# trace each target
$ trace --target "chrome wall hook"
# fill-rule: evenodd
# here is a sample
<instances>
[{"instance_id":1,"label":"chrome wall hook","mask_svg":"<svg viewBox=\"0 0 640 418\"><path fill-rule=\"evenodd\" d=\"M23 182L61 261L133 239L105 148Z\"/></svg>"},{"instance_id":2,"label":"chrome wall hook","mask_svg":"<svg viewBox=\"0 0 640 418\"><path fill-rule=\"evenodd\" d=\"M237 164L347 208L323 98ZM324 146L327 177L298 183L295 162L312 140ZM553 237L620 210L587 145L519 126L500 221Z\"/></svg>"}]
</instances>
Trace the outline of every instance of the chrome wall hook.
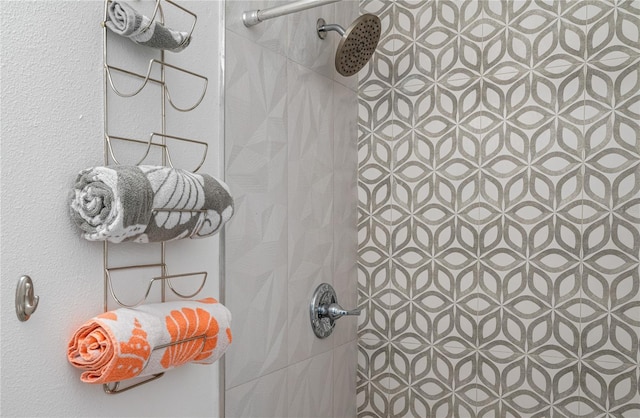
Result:
<instances>
[{"instance_id":1,"label":"chrome wall hook","mask_svg":"<svg viewBox=\"0 0 640 418\"><path fill-rule=\"evenodd\" d=\"M39 300L39 296L34 296L34 288L33 283L30 277L26 275L19 278L16 290L15 304L17 317L21 321L27 321L37 308Z\"/></svg>"}]
</instances>

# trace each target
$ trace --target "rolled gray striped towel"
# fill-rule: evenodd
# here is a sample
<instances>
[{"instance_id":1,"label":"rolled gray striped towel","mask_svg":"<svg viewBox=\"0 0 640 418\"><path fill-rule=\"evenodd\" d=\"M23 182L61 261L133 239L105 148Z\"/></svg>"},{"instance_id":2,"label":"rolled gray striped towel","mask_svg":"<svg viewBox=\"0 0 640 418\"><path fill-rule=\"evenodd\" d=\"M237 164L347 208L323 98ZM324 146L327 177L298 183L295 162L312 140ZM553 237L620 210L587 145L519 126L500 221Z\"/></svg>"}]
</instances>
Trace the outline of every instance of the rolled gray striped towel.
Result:
<instances>
[{"instance_id":1,"label":"rolled gray striped towel","mask_svg":"<svg viewBox=\"0 0 640 418\"><path fill-rule=\"evenodd\" d=\"M177 31L166 27L155 20L149 25L150 19L138 12L126 3L113 0L108 6L106 26L108 28L116 34L127 37L138 44L154 48L169 50L173 52L180 52L188 46L191 40L188 32Z\"/></svg>"},{"instance_id":2,"label":"rolled gray striped towel","mask_svg":"<svg viewBox=\"0 0 640 418\"><path fill-rule=\"evenodd\" d=\"M160 166L102 166L85 169L79 173L70 197L71 214L74 221L84 232L83 237L88 240L117 242L132 241L142 243L168 241L186 238L202 238L215 234L233 215L233 200L225 183L205 174L195 174L183 170Z\"/></svg>"}]
</instances>

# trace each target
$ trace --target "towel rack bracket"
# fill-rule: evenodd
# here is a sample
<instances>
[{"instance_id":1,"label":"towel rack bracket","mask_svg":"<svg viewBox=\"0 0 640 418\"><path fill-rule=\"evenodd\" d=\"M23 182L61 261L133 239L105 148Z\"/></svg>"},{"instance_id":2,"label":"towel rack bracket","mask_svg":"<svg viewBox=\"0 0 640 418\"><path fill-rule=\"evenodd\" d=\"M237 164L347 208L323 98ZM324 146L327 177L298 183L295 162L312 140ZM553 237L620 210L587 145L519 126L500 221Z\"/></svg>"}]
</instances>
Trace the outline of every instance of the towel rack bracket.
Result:
<instances>
[{"instance_id":1,"label":"towel rack bracket","mask_svg":"<svg viewBox=\"0 0 640 418\"><path fill-rule=\"evenodd\" d=\"M107 383L103 384L103 389L105 393L112 395L119 394L139 386L150 382L160 378L166 373L161 371L161 373L153 374L137 382L121 388L122 381ZM207 335L203 334L183 339L155 347L153 351L176 345L202 339L202 344L198 356L202 353L206 344Z\"/></svg>"},{"instance_id":2,"label":"towel rack bracket","mask_svg":"<svg viewBox=\"0 0 640 418\"><path fill-rule=\"evenodd\" d=\"M143 380L131 385L121 388L120 387L121 382L107 383L103 384L103 389L105 393L110 395L119 394L134 388L158 379L164 375L164 372L152 375Z\"/></svg>"}]
</instances>

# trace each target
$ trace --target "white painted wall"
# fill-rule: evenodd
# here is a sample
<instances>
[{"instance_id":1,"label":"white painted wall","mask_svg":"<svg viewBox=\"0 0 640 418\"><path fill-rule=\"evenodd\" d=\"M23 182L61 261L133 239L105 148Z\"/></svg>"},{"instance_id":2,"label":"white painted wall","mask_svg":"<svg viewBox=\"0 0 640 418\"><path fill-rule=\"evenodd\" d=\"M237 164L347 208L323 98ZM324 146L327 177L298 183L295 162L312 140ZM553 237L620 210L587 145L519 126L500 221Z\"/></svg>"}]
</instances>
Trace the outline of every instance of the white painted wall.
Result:
<instances>
[{"instance_id":1,"label":"white painted wall","mask_svg":"<svg viewBox=\"0 0 640 418\"><path fill-rule=\"evenodd\" d=\"M218 365L208 366L187 365L166 375L157 381L116 396L104 395L101 385L88 385L80 382L79 372L66 361L66 344L76 327L102 310L102 244L84 241L69 220L67 205L67 194L78 170L103 163L102 17L104 4L100 1L0 1L0 206L1 359L0 416L218 416ZM183 3L198 14L198 24L191 46L181 54L168 54L172 62L205 74L210 80L207 96L198 110L184 116L169 112L168 131L210 141L210 150L203 172L219 175L219 150L221 146L219 77L221 65L221 37L222 1ZM205 269L210 273L204 295L218 296L218 237L168 245L169 260L187 260L197 270ZM20 323L14 313L15 284L23 273L31 276L41 300L38 310L28 322ZM116 58L133 65L147 59L138 46L114 40ZM122 118L122 129L141 129L152 116L140 116L134 111L130 119ZM142 247L127 243L126 251L135 256ZM142 115L145 107L157 104L142 101Z\"/></svg>"}]
</instances>

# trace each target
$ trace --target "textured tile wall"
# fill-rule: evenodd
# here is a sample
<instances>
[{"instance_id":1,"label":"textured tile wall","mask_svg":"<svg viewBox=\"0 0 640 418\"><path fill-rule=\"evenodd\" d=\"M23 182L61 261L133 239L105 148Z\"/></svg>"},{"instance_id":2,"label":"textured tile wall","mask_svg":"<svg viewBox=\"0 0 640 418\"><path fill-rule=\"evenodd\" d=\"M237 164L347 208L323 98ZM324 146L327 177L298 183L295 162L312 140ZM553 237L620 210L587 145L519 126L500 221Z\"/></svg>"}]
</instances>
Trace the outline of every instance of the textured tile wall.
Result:
<instances>
[{"instance_id":1,"label":"textured tile wall","mask_svg":"<svg viewBox=\"0 0 640 418\"><path fill-rule=\"evenodd\" d=\"M359 322L358 407L359 417L640 416L639 372L640 298L639 260L640 236L640 0L562 0L558 1L478 0L361 1L361 12L376 13L383 21L383 38L372 63L360 78L358 211L359 261L359 303L366 311Z\"/></svg>"},{"instance_id":2,"label":"textured tile wall","mask_svg":"<svg viewBox=\"0 0 640 418\"><path fill-rule=\"evenodd\" d=\"M308 310L313 291L322 282L332 283L345 309L357 305L357 83L352 79L344 79L333 70L333 58L339 37L330 36L324 42L316 36L316 21L319 17L346 26L358 11L358 1L347 1L267 21L248 30L241 22L241 12L284 4L277 1L226 1L226 8L225 152L226 178L235 196L237 213L226 229L226 303L234 315L234 343L226 356L226 417L356 417L357 322L354 318L341 320L333 334L327 339L317 339L311 330Z\"/></svg>"}]
</instances>

